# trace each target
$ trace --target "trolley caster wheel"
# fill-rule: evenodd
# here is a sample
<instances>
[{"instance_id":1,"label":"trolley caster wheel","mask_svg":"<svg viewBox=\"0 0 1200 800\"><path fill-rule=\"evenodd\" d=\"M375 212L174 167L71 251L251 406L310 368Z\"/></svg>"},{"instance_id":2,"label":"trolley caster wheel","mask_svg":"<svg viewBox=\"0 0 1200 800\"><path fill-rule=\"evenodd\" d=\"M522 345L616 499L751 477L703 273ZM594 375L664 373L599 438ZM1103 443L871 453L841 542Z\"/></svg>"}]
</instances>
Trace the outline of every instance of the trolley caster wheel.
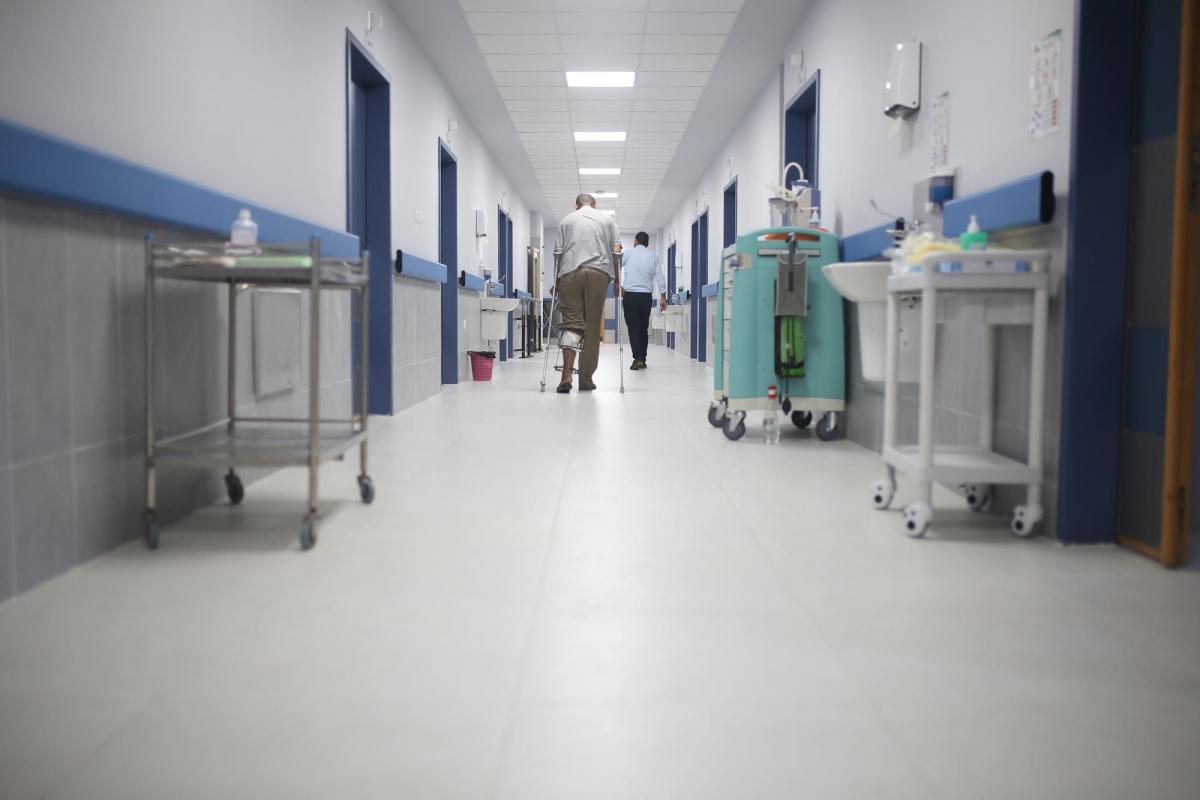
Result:
<instances>
[{"instance_id":1,"label":"trolley caster wheel","mask_svg":"<svg viewBox=\"0 0 1200 800\"><path fill-rule=\"evenodd\" d=\"M231 470L224 477L225 484L229 501L233 505L237 505L241 503L245 495L245 491L244 486L239 476Z\"/></svg>"},{"instance_id":2,"label":"trolley caster wheel","mask_svg":"<svg viewBox=\"0 0 1200 800\"><path fill-rule=\"evenodd\" d=\"M807 428L811 425L813 417L812 413L808 411L796 410L791 413L791 421L795 427L802 430Z\"/></svg>"},{"instance_id":3,"label":"trolley caster wheel","mask_svg":"<svg viewBox=\"0 0 1200 800\"><path fill-rule=\"evenodd\" d=\"M818 423L815 430L818 438L825 443L834 440L837 436L839 432L838 424L836 418L831 414L825 414Z\"/></svg>"},{"instance_id":4,"label":"trolley caster wheel","mask_svg":"<svg viewBox=\"0 0 1200 800\"><path fill-rule=\"evenodd\" d=\"M160 535L160 526L155 515L151 513L147 513L145 517L144 542L147 548L152 551L157 549L159 545Z\"/></svg>"},{"instance_id":5,"label":"trolley caster wheel","mask_svg":"<svg viewBox=\"0 0 1200 800\"><path fill-rule=\"evenodd\" d=\"M991 487L987 485L964 484L960 487L963 492L969 508L973 511L979 513L986 511L990 507L991 501Z\"/></svg>"},{"instance_id":6,"label":"trolley caster wheel","mask_svg":"<svg viewBox=\"0 0 1200 800\"><path fill-rule=\"evenodd\" d=\"M745 413L738 413L738 414L724 417L722 429L726 438L731 441L738 441L746 434ZM736 424L734 421L736 417Z\"/></svg>"},{"instance_id":7,"label":"trolley caster wheel","mask_svg":"<svg viewBox=\"0 0 1200 800\"><path fill-rule=\"evenodd\" d=\"M932 510L930 506L922 502L915 502L906 507L904 511L905 525L905 530L908 536L915 538L922 538L928 530L932 520Z\"/></svg>"},{"instance_id":8,"label":"trolley caster wheel","mask_svg":"<svg viewBox=\"0 0 1200 800\"><path fill-rule=\"evenodd\" d=\"M1028 506L1020 505L1015 508L1010 527L1013 534L1021 538L1028 538L1040 530L1043 514L1042 508L1038 506Z\"/></svg>"},{"instance_id":9,"label":"trolley caster wheel","mask_svg":"<svg viewBox=\"0 0 1200 800\"><path fill-rule=\"evenodd\" d=\"M317 535L314 517L310 514L305 516L300 532L299 538L301 549L305 551L310 550L315 546L317 539Z\"/></svg>"},{"instance_id":10,"label":"trolley caster wheel","mask_svg":"<svg viewBox=\"0 0 1200 800\"><path fill-rule=\"evenodd\" d=\"M370 477L360 476L357 480L360 492L361 498L364 504L371 504L375 497L375 492L373 482Z\"/></svg>"},{"instance_id":11,"label":"trolley caster wheel","mask_svg":"<svg viewBox=\"0 0 1200 800\"><path fill-rule=\"evenodd\" d=\"M895 483L885 480L881 480L874 483L872 487L872 504L875 509L880 510L885 510L889 508L894 498L896 487Z\"/></svg>"},{"instance_id":12,"label":"trolley caster wheel","mask_svg":"<svg viewBox=\"0 0 1200 800\"><path fill-rule=\"evenodd\" d=\"M723 428L723 421L726 417L723 403L713 403L709 408L707 417L710 425L715 428Z\"/></svg>"}]
</instances>

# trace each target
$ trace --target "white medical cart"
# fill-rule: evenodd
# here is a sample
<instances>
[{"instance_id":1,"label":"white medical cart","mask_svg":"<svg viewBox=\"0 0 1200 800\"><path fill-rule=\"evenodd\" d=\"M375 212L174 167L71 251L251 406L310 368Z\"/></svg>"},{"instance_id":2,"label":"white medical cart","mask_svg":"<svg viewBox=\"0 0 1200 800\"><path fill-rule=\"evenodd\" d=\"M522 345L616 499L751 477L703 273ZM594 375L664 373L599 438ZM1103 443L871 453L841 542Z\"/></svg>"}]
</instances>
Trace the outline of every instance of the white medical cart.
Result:
<instances>
[{"instance_id":1,"label":"white medical cart","mask_svg":"<svg viewBox=\"0 0 1200 800\"><path fill-rule=\"evenodd\" d=\"M315 545L319 465L359 447L360 467L357 483L363 503L372 503L375 491L367 466L368 401L369 255L354 259L322 257L319 238L314 237L305 245L261 245L253 254L235 255L220 244L156 244L147 236L145 251L145 478L146 482L145 543L150 550L158 548L160 532L157 510L157 470L172 464L226 468L225 483L230 503L239 504L246 493L236 467L308 467L307 506L298 537L305 551ZM162 280L196 281L228 285L227 416L221 422L168 438L159 438L156 423L155 333L157 328L156 283ZM237 296L244 290L256 288L309 290L308 413L301 417L242 416L237 413L236 391L238 339ZM358 410L347 418L322 418L320 410L320 351L322 344L322 294L331 291L355 292L360 303Z\"/></svg>"},{"instance_id":2,"label":"white medical cart","mask_svg":"<svg viewBox=\"0 0 1200 800\"><path fill-rule=\"evenodd\" d=\"M904 529L911 537L923 537L932 522L932 485L944 484L963 493L971 510L981 511L988 507L994 485L1026 485L1026 502L1014 509L1010 530L1023 538L1035 532L1042 521L1041 489L1043 484L1042 445L1048 304L1051 286L1048 251L992 251L938 253L924 258L921 271L889 276L886 315L886 357L883 456L887 477L872 486L872 502L876 509L888 509L895 495L897 469L916 480L919 490L918 499L904 508ZM934 440L934 402L937 356L937 324L975 325L984 332L983 351L980 355L984 383L979 443L974 446L938 445ZM1024 463L993 451L996 328L1002 326L1031 326L1028 456ZM911 301L920 305L920 342L918 442L901 444L898 440L897 427L900 352L899 307ZM940 272L939 265L962 264L968 271ZM971 266L998 265L997 271L969 271ZM1011 271L1019 263L1026 271Z\"/></svg>"}]
</instances>

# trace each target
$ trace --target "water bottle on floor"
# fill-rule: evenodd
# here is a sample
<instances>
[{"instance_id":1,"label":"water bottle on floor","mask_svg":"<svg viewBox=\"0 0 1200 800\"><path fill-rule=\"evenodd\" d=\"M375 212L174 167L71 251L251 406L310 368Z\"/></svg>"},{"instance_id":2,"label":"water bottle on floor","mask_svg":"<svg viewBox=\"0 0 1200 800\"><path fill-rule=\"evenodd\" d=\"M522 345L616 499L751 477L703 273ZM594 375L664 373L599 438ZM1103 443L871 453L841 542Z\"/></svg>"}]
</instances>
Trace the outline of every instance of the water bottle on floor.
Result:
<instances>
[{"instance_id":1,"label":"water bottle on floor","mask_svg":"<svg viewBox=\"0 0 1200 800\"><path fill-rule=\"evenodd\" d=\"M779 410L776 404L777 396L777 386L768 386L769 409L765 411L762 424L763 440L765 444L771 445L779 443L780 438Z\"/></svg>"}]
</instances>

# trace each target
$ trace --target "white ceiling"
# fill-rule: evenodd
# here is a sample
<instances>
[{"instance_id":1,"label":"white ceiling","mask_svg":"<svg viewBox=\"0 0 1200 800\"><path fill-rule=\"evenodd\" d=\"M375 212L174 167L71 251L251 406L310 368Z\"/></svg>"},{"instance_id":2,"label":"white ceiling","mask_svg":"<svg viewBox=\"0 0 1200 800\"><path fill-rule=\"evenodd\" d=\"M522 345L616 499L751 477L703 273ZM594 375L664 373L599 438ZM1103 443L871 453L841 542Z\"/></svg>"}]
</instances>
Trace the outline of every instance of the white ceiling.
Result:
<instances>
[{"instance_id":1,"label":"white ceiling","mask_svg":"<svg viewBox=\"0 0 1200 800\"><path fill-rule=\"evenodd\" d=\"M621 228L644 227L647 214L742 7L744 0L592 0L457 0L550 205L560 214L571 208L579 192L618 192L618 199L600 199L599 207L616 209ZM634 88L567 88L566 70L623 70L637 73ZM624 143L574 142L573 131L627 131ZM580 167L619 167L620 176L580 176Z\"/></svg>"},{"instance_id":2,"label":"white ceiling","mask_svg":"<svg viewBox=\"0 0 1200 800\"><path fill-rule=\"evenodd\" d=\"M579 191L617 191L619 200L600 200L601 207L616 207L622 230L661 228L684 202L739 121L779 67L786 38L795 31L812 0L391 0L406 26L428 54L490 150L513 182L508 193L521 195L544 215L549 226L571 209ZM583 89L566 87L566 70L632 70L638 74L632 89ZM626 130L629 138L623 143L575 143L575 130ZM580 166L621 167L621 176L579 176Z\"/></svg>"}]
</instances>

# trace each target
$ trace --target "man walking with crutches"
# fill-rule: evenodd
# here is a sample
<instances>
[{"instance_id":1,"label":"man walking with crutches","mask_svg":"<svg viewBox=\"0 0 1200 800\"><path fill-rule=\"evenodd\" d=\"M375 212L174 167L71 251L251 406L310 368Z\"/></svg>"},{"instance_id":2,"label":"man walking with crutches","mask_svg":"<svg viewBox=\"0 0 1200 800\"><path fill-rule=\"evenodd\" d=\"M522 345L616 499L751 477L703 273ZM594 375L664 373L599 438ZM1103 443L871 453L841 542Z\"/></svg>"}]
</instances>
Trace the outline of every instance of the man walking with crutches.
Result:
<instances>
[{"instance_id":1,"label":"man walking with crutches","mask_svg":"<svg viewBox=\"0 0 1200 800\"><path fill-rule=\"evenodd\" d=\"M593 378L598 362L600 344L604 334L604 309L609 283L615 281L614 296L620 298L621 289L617 255L622 251L619 233L613 216L602 214L596 210L594 196L582 193L576 200L576 210L563 218L558 227L555 251L559 261L556 286L562 317L560 341L563 355L562 379L556 391L563 395L571 392L576 350L581 351L579 359L579 391L588 391L596 388Z\"/></svg>"}]
</instances>

